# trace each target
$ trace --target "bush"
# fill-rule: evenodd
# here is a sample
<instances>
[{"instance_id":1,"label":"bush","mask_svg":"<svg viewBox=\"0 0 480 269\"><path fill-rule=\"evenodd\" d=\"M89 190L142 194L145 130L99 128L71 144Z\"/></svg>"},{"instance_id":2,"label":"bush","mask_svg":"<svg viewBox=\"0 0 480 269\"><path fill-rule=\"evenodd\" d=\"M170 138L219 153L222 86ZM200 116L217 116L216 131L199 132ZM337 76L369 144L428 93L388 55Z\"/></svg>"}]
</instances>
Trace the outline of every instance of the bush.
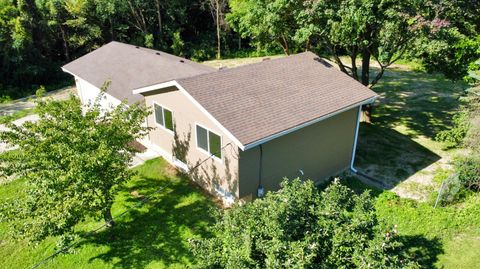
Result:
<instances>
[{"instance_id":1,"label":"bush","mask_svg":"<svg viewBox=\"0 0 480 269\"><path fill-rule=\"evenodd\" d=\"M444 143L443 148L448 149L459 147L462 143L468 131L470 126L468 113L465 111L461 111L453 116L453 126L451 129L439 132L436 136L436 140Z\"/></svg>"},{"instance_id":2,"label":"bush","mask_svg":"<svg viewBox=\"0 0 480 269\"><path fill-rule=\"evenodd\" d=\"M480 154L474 154L472 155L466 156L458 158L457 159L454 164L456 172L459 180L465 187L475 191L480 191Z\"/></svg>"},{"instance_id":3,"label":"bush","mask_svg":"<svg viewBox=\"0 0 480 269\"><path fill-rule=\"evenodd\" d=\"M459 195L464 187L457 174L456 173L449 175L442 184L442 187L438 195L439 196L434 199L439 201L439 205L445 205L450 204L460 199Z\"/></svg>"},{"instance_id":4,"label":"bush","mask_svg":"<svg viewBox=\"0 0 480 269\"><path fill-rule=\"evenodd\" d=\"M416 267L416 263L410 261L400 242L395 228L387 231L381 228L377 220L375 208L368 192L358 195L348 188L335 181L321 193L311 181L302 182L297 179L292 181L283 181L281 191L267 193L265 197L243 206L236 206L220 215L213 229L213 237L191 241L193 252L199 262L196 267L203 268L366 268L393 268Z\"/></svg>"}]
</instances>

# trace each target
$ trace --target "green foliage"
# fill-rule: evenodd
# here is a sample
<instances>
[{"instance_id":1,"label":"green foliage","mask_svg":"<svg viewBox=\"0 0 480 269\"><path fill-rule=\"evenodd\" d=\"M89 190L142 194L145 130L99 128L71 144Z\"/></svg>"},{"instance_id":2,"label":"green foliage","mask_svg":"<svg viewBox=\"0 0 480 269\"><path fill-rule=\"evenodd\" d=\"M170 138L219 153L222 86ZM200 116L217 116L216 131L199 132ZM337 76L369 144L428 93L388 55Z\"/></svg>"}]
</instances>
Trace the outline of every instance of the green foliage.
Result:
<instances>
[{"instance_id":1,"label":"green foliage","mask_svg":"<svg viewBox=\"0 0 480 269\"><path fill-rule=\"evenodd\" d=\"M28 108L26 109L20 110L8 115L6 115L0 116L0 124L6 124L29 115L33 113L34 112L32 109Z\"/></svg>"},{"instance_id":2,"label":"green foliage","mask_svg":"<svg viewBox=\"0 0 480 269\"><path fill-rule=\"evenodd\" d=\"M35 95L38 97L43 97L46 93L46 89L43 85L41 86L36 90Z\"/></svg>"},{"instance_id":3,"label":"green foliage","mask_svg":"<svg viewBox=\"0 0 480 269\"><path fill-rule=\"evenodd\" d=\"M174 54L179 56L183 56L183 53L185 44L180 35L180 31L179 33L178 31L173 34L173 42L171 47L173 51Z\"/></svg>"},{"instance_id":4,"label":"green foliage","mask_svg":"<svg viewBox=\"0 0 480 269\"><path fill-rule=\"evenodd\" d=\"M454 202L459 200L460 192L464 189L464 185L460 180L459 176L454 173L450 175L442 182L442 187L439 193L438 194L439 197L435 197L435 202L438 198L439 204L440 205L446 205L454 203Z\"/></svg>"},{"instance_id":5,"label":"green foliage","mask_svg":"<svg viewBox=\"0 0 480 269\"><path fill-rule=\"evenodd\" d=\"M93 50L104 44L114 40L173 52L174 33L179 33L186 45L182 47L176 46L176 53L190 58L196 50L210 48L215 41L215 25L208 10L204 8L205 0L171 0L164 1L152 0L48 0L28 1L0 0L0 81L4 84L0 86L0 96L21 97L34 93L36 87L31 87L32 84L47 85L57 83L69 76L63 74L60 66ZM225 48L232 47L234 37L227 28L223 37L226 43ZM202 57L212 57L209 53Z\"/></svg>"},{"instance_id":6,"label":"green foliage","mask_svg":"<svg viewBox=\"0 0 480 269\"><path fill-rule=\"evenodd\" d=\"M102 230L91 236L85 235L103 223L90 218L76 226L75 230L79 236L76 242L82 241L74 250L74 255L59 255L38 268L72 268L95 269L128 268L150 268L154 269L173 268L188 268L194 260L190 252L188 238L206 236L208 235L207 227L212 224L211 210L215 209L215 205L196 185L192 184L185 178L175 175L174 170L162 157L147 161L133 169L136 173L133 179L120 188L116 196L112 211L117 223L112 229ZM0 268L17 269L29 268L49 255L55 252L56 242L65 244L73 238L64 238L69 240L59 240L60 237L49 237L34 246L30 245L25 241L12 240L7 232L7 223L0 222L0 240L2 244L0 248ZM0 204L9 199L19 197L24 187L25 180L16 180L11 182L0 185ZM148 196L152 197L149 201L141 206L137 207L141 199ZM117 216L127 209L131 209L127 214ZM164 187L163 192L155 193L160 187Z\"/></svg>"},{"instance_id":7,"label":"green foliage","mask_svg":"<svg viewBox=\"0 0 480 269\"><path fill-rule=\"evenodd\" d=\"M230 2L231 13L227 15L227 19L235 31L239 32L242 37L250 37L255 47L268 48L280 45L286 54L303 50L316 49L328 53L339 66L341 70L366 85L375 85L382 76L385 69L400 58L405 52L412 49L412 41L429 29L430 19L427 13L426 1L382 1L378 0L360 1L349 0L337 1L288 1L236 0ZM370 62L372 56L381 67L374 78L370 78ZM361 54L363 67L361 75L359 75L356 60ZM339 56L346 54L350 55L351 65L344 63Z\"/></svg>"},{"instance_id":8,"label":"green foliage","mask_svg":"<svg viewBox=\"0 0 480 269\"><path fill-rule=\"evenodd\" d=\"M128 106L124 103L110 110L101 109L100 102L103 95L99 96L91 107L82 110L81 101L72 95L67 101L38 100L35 110L40 119L35 122L28 122L21 126L9 124L10 130L0 132L0 137L5 144L18 149L0 154L1 176L26 182L21 196L4 202L1 207L1 219L9 223L11 232L15 237L38 241L52 235L60 235L72 232L75 225L89 217L103 217L107 223L111 224L111 206L119 187L130 179L134 173L127 168L136 150L130 146L130 142L144 135L148 128L141 126L148 113L140 104Z\"/></svg>"},{"instance_id":9,"label":"green foliage","mask_svg":"<svg viewBox=\"0 0 480 269\"><path fill-rule=\"evenodd\" d=\"M474 153L474 154L462 157L457 158L454 164L456 172L458 176L458 180L467 188L477 191L480 191L480 155Z\"/></svg>"},{"instance_id":10,"label":"green foliage","mask_svg":"<svg viewBox=\"0 0 480 269\"><path fill-rule=\"evenodd\" d=\"M434 30L427 35L425 35L415 41L416 52L414 56L424 61L425 68L430 71L439 71L443 73L448 77L454 79L462 79L467 73L468 64L480 57L480 22L479 18L480 6L477 1L459 0L453 1L442 1L441 6L435 8L430 11L436 18L433 22Z\"/></svg>"},{"instance_id":11,"label":"green foliage","mask_svg":"<svg viewBox=\"0 0 480 269\"><path fill-rule=\"evenodd\" d=\"M251 38L254 47L268 49L279 45L287 55L298 50L300 46L294 38L298 26L295 20L295 15L303 8L302 1L290 1L276 0L272 1L250 0L235 0L229 2L230 8L230 13L225 17L232 28L244 38L248 37Z\"/></svg>"},{"instance_id":12,"label":"green foliage","mask_svg":"<svg viewBox=\"0 0 480 269\"><path fill-rule=\"evenodd\" d=\"M455 28L448 28L435 34L436 38L430 38L430 42L426 42L429 38L426 38L422 41L418 41L418 50L421 50L420 58L424 61L424 64L428 71L437 71L441 72L451 79L463 79L468 73L468 64L472 63L480 57L480 35L469 37L461 33Z\"/></svg>"},{"instance_id":13,"label":"green foliage","mask_svg":"<svg viewBox=\"0 0 480 269\"><path fill-rule=\"evenodd\" d=\"M469 114L465 111L460 111L454 115L452 121L453 127L447 130L442 131L437 134L435 138L436 140L444 143L443 148L446 149L456 148L462 145L465 137L470 127Z\"/></svg>"},{"instance_id":14,"label":"green foliage","mask_svg":"<svg viewBox=\"0 0 480 269\"><path fill-rule=\"evenodd\" d=\"M145 35L144 39L145 39L144 43L145 47L149 48L153 48L154 46L154 39L152 34L148 34L146 35Z\"/></svg>"},{"instance_id":15,"label":"green foliage","mask_svg":"<svg viewBox=\"0 0 480 269\"><path fill-rule=\"evenodd\" d=\"M302 182L297 179L292 181L283 181L281 190L277 192L269 192L264 199L258 199L246 205L233 207L220 215L213 229L214 237L198 240L192 240L193 252L198 259L198 268L360 268L394 268L415 267L415 263L411 262L403 250L395 228L387 231L383 230L378 223L373 203L368 192L358 195L338 182L334 182L321 193L311 181Z\"/></svg>"}]
</instances>

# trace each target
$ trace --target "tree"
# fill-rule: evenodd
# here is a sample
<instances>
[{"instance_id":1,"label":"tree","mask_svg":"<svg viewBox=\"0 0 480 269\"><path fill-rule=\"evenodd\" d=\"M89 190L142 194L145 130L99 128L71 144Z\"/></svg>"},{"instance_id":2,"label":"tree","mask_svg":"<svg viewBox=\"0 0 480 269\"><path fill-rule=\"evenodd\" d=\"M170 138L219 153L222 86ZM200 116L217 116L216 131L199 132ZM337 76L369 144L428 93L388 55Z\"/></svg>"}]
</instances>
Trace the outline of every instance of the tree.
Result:
<instances>
[{"instance_id":1,"label":"tree","mask_svg":"<svg viewBox=\"0 0 480 269\"><path fill-rule=\"evenodd\" d=\"M75 225L89 217L102 217L108 226L113 226L111 207L116 193L121 185L131 179L133 173L128 166L136 150L132 147L131 142L143 136L148 129L142 125L148 113L145 107L139 104L128 106L124 103L110 110L101 109L101 94L92 106L82 111L80 100L72 95L67 101L46 100L37 102L35 110L39 117L38 122L28 122L21 126L9 125L10 130L1 132L0 137L4 143L17 149L1 153L0 158L0 167L1 175L11 177L12 180L23 180L25 184L24 189L18 197L1 206L0 214L3 220L8 219L13 235L19 238L25 238L36 241L51 235L61 235L71 233Z\"/></svg>"},{"instance_id":2,"label":"tree","mask_svg":"<svg viewBox=\"0 0 480 269\"><path fill-rule=\"evenodd\" d=\"M230 13L225 16L230 26L244 38L250 38L253 44L258 48L271 48L276 46L280 46L286 55L297 51L299 46L293 38L298 27L295 16L303 7L302 2L304 1L296 0L291 1L277 0L270 1L266 0L233 0L229 2L230 8Z\"/></svg>"},{"instance_id":3,"label":"tree","mask_svg":"<svg viewBox=\"0 0 480 269\"><path fill-rule=\"evenodd\" d=\"M224 16L225 14L225 10L227 6L227 1L225 0L208 0L208 5L210 10L212 14L212 17L216 26L217 42L217 59L221 59L221 29L225 24Z\"/></svg>"},{"instance_id":4,"label":"tree","mask_svg":"<svg viewBox=\"0 0 480 269\"><path fill-rule=\"evenodd\" d=\"M321 193L311 181L302 182L298 179L291 181L283 181L281 190L277 192L270 192L263 198L242 206L237 205L220 215L212 231L213 237L191 241L194 255L198 258L198 268L393 268L414 267L417 265L409 260L402 247L395 229L388 231L382 230L377 220L372 200L367 192L360 195L354 194L351 190L337 182L332 183Z\"/></svg>"},{"instance_id":5,"label":"tree","mask_svg":"<svg viewBox=\"0 0 480 269\"><path fill-rule=\"evenodd\" d=\"M431 26L430 16L424 7L425 1L404 0L400 1L392 0L371 0L363 1L349 0L329 1L321 0L317 1L249 0L236 0L231 2L231 14L227 16L234 29L246 37L251 37L257 44L268 46L274 43L279 43L287 55L292 51L315 49L322 51L326 50L339 67L341 71L351 76L366 86L373 87L382 77L386 69L399 59L412 48L413 40L424 34ZM375 60L378 70L371 70L371 59ZM349 56L349 63L341 59L344 54ZM361 69L359 70L357 60L359 56L361 60Z\"/></svg>"},{"instance_id":6,"label":"tree","mask_svg":"<svg viewBox=\"0 0 480 269\"><path fill-rule=\"evenodd\" d=\"M473 1L463 0L450 0L448 1L442 1L442 5L436 7L431 10L437 18L443 18L443 20L435 19L432 21L433 29L429 34L415 40L414 45L415 49L410 53L410 57L421 60L426 70L430 72L441 72L448 78L456 80L466 77L468 72L468 63L473 62L480 57L480 18L478 15L480 12L480 2L477 0ZM439 24L444 27L438 27Z\"/></svg>"}]
</instances>

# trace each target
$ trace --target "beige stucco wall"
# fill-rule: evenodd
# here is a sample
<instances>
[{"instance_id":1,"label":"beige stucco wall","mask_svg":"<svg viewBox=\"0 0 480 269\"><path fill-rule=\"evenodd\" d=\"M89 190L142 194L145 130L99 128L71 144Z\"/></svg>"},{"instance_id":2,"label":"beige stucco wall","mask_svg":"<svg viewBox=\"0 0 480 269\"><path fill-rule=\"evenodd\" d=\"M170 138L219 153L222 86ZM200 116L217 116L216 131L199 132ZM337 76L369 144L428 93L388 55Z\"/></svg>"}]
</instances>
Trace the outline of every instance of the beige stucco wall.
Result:
<instances>
[{"instance_id":1,"label":"beige stucco wall","mask_svg":"<svg viewBox=\"0 0 480 269\"><path fill-rule=\"evenodd\" d=\"M263 149L263 159L262 184L265 190L276 190L284 177L291 179L300 177L300 168L304 173L303 179L321 180L349 167L352 154L358 108L354 108L325 120L272 140L262 145ZM239 173L240 179L239 194L240 198L247 197L251 194L255 198L259 180L259 166L260 150L258 146L248 150L240 152L240 168Z\"/></svg>"},{"instance_id":2,"label":"beige stucco wall","mask_svg":"<svg viewBox=\"0 0 480 269\"><path fill-rule=\"evenodd\" d=\"M164 107L172 111L176 130L182 140L186 141L186 138L190 132L189 150L187 156L187 164L190 169L198 163L206 161L192 172L192 179L209 191L214 194L216 185L220 186L224 190L233 194L234 198L238 198L238 147L197 107L182 93L174 87L171 88L150 92L145 95L145 99L146 105L152 109L152 114L148 117L147 122L148 126L154 128L148 135L150 142L156 147L164 151L164 155L171 156L174 139L173 133L159 126L155 122L153 111L153 103L155 102ZM197 148L195 125L197 123L221 136L222 144L222 161L211 157Z\"/></svg>"}]
</instances>

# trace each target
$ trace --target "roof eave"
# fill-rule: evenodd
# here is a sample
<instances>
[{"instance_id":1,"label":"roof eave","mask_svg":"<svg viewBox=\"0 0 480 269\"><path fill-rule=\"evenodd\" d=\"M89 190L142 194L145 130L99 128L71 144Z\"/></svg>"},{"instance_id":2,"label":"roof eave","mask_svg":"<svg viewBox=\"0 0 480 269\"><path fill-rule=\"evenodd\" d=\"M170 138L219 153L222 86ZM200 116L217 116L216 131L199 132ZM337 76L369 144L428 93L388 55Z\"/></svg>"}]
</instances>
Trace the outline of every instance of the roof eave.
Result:
<instances>
[{"instance_id":1,"label":"roof eave","mask_svg":"<svg viewBox=\"0 0 480 269\"><path fill-rule=\"evenodd\" d=\"M144 87L135 89L133 91L134 94L142 94L156 90L174 86L182 93L203 113L223 132L242 150L245 150L245 145L244 145L214 117L195 99L175 80L169 81Z\"/></svg>"},{"instance_id":2,"label":"roof eave","mask_svg":"<svg viewBox=\"0 0 480 269\"><path fill-rule=\"evenodd\" d=\"M356 107L364 105L373 103L378 97L378 95L367 99L349 106L348 106L336 111L307 122L274 134L270 136L266 137L245 145L245 150L250 149L279 137L286 135L297 130L301 129L329 118L339 114Z\"/></svg>"}]
</instances>

